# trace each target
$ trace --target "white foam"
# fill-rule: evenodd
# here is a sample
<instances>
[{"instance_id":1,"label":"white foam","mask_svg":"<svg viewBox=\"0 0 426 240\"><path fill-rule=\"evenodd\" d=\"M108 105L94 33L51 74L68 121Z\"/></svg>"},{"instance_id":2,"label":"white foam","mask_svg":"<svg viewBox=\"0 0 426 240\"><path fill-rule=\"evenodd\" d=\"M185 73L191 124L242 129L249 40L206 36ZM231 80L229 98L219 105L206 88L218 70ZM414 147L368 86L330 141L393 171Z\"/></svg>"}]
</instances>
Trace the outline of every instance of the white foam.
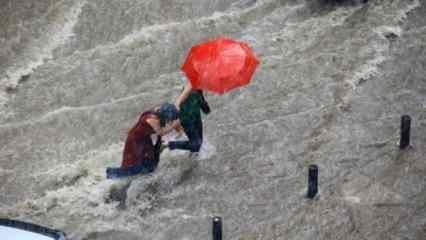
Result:
<instances>
[{"instance_id":1,"label":"white foam","mask_svg":"<svg viewBox=\"0 0 426 240\"><path fill-rule=\"evenodd\" d=\"M406 19L409 13L415 9L421 6L421 4L419 0L411 0L412 3L407 6L407 8L403 9L400 10L396 16L396 18L398 21L402 21Z\"/></svg>"},{"instance_id":2,"label":"white foam","mask_svg":"<svg viewBox=\"0 0 426 240\"><path fill-rule=\"evenodd\" d=\"M360 79L367 79L371 77L376 76L380 74L379 67L380 64L386 61L387 57L386 55L389 44L383 42L375 41L371 45L366 47L367 50L374 50L375 52L374 57L356 70L350 79L347 81L352 87L355 91ZM406 18L409 12L420 6L419 0L413 0L412 4L408 4L406 8L401 10L396 13L397 17L393 19L397 21L391 22L387 25L380 26L374 29L373 28L373 32L378 35L381 40L385 39L386 35L392 33L400 37L403 33L400 25L399 27L400 22Z\"/></svg>"},{"instance_id":3,"label":"white foam","mask_svg":"<svg viewBox=\"0 0 426 240\"><path fill-rule=\"evenodd\" d=\"M6 74L6 77L0 80L0 86L3 88L9 88L13 89L17 87L22 76L31 74L35 69L43 64L45 60L52 58L54 49L65 43L68 39L74 35L73 29L78 20L80 14L85 3L85 0L77 3L68 11L63 15L63 21L52 22L48 27L45 35L39 39L34 40L27 45L25 51L25 55L21 56L16 62L16 64L5 70ZM5 93L0 93L0 106L5 103Z\"/></svg>"},{"instance_id":4,"label":"white foam","mask_svg":"<svg viewBox=\"0 0 426 240\"><path fill-rule=\"evenodd\" d=\"M210 141L206 138L203 139L203 143L202 145L199 153L198 160L203 160L208 159L215 155L216 151L216 147L212 144L211 145Z\"/></svg>"},{"instance_id":5,"label":"white foam","mask_svg":"<svg viewBox=\"0 0 426 240\"><path fill-rule=\"evenodd\" d=\"M347 202L348 201L352 203L359 204L361 203L361 199L359 197L353 196L347 196L344 198Z\"/></svg>"},{"instance_id":6,"label":"white foam","mask_svg":"<svg viewBox=\"0 0 426 240\"><path fill-rule=\"evenodd\" d=\"M144 27L127 35L117 43L117 46L124 45L128 45L134 42L138 42L142 40L148 42L153 41L152 35L157 32L165 32L166 30L184 26L185 25L190 25L194 24L194 20L190 19L182 22L172 22L164 24L160 24ZM216 21L224 16L234 15L236 13L231 13L227 14L219 12L215 12L212 16L199 18L196 22L203 22Z\"/></svg>"},{"instance_id":7,"label":"white foam","mask_svg":"<svg viewBox=\"0 0 426 240\"><path fill-rule=\"evenodd\" d=\"M401 36L402 34L402 30L400 26L383 26L376 28L374 31L378 34L384 37L385 39L385 35L392 33L398 36Z\"/></svg>"},{"instance_id":8,"label":"white foam","mask_svg":"<svg viewBox=\"0 0 426 240\"><path fill-rule=\"evenodd\" d=\"M114 44L114 46L127 45L131 44L135 42L144 41L150 42L154 37L155 33L162 32L168 32L164 30L179 28L184 28L184 26L191 26L195 24L200 24L200 25L213 22L227 21L229 18L233 18L241 16L251 11L255 8L262 7L262 6L266 8L269 4L274 4L275 0L264 0L253 4L249 7L242 10L231 11L225 12L215 12L210 16L203 17L197 18L194 22L194 19L189 19L184 21L178 22L171 22L163 24L159 24L146 27L136 30L122 38L118 43Z\"/></svg>"}]
</instances>

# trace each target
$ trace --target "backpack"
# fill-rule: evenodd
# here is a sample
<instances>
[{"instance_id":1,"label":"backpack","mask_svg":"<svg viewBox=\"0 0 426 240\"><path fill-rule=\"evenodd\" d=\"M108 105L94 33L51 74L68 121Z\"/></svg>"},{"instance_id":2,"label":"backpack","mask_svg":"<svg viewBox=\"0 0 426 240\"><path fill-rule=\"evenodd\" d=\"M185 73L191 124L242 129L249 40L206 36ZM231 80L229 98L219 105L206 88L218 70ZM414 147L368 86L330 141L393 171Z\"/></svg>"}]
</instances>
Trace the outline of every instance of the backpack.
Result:
<instances>
[{"instance_id":1,"label":"backpack","mask_svg":"<svg viewBox=\"0 0 426 240\"><path fill-rule=\"evenodd\" d=\"M208 103L204 97L202 90L198 90L201 97L201 102L200 107L203 112L203 113L208 114L212 111L211 110Z\"/></svg>"}]
</instances>

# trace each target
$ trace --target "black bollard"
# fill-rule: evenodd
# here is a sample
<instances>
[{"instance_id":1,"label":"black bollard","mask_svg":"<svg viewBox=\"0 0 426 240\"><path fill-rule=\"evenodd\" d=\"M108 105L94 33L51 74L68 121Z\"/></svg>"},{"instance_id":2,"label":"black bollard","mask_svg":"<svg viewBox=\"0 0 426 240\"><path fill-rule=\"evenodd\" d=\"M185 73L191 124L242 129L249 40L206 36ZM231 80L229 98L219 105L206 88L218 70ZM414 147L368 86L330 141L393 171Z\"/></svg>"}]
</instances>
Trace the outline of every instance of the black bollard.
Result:
<instances>
[{"instance_id":1,"label":"black bollard","mask_svg":"<svg viewBox=\"0 0 426 240\"><path fill-rule=\"evenodd\" d=\"M214 218L213 216L213 227L212 231L213 235L213 240L222 240L222 221L220 217L215 216Z\"/></svg>"},{"instance_id":2,"label":"black bollard","mask_svg":"<svg viewBox=\"0 0 426 240\"><path fill-rule=\"evenodd\" d=\"M309 199L313 199L317 193L318 191L318 166L316 165L311 165L309 166L308 181L308 187L307 196Z\"/></svg>"},{"instance_id":3,"label":"black bollard","mask_svg":"<svg viewBox=\"0 0 426 240\"><path fill-rule=\"evenodd\" d=\"M407 115L403 115L401 118L401 130L400 145L400 149L404 149L410 145L410 133L411 117Z\"/></svg>"}]
</instances>

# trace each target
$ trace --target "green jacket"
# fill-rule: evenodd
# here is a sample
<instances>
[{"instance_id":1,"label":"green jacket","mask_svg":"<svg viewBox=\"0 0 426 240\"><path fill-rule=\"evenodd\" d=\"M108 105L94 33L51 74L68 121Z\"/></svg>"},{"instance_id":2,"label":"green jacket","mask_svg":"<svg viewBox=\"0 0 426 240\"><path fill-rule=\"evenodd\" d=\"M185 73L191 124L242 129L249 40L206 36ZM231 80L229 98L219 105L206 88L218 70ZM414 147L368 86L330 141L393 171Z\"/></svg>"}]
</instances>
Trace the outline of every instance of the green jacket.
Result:
<instances>
[{"instance_id":1,"label":"green jacket","mask_svg":"<svg viewBox=\"0 0 426 240\"><path fill-rule=\"evenodd\" d=\"M180 104L179 118L182 125L190 125L195 122L201 121L201 114L200 110L201 108L200 106L202 102L202 98L199 92L197 91L192 91L186 99Z\"/></svg>"}]
</instances>

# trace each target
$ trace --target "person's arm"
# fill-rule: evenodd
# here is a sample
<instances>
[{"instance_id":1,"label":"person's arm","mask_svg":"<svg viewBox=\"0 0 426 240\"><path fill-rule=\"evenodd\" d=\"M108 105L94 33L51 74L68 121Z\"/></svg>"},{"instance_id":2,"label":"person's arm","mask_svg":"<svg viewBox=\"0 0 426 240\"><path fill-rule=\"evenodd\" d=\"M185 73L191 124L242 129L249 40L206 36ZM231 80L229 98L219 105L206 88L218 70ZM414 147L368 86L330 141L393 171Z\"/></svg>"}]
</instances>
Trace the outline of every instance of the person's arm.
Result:
<instances>
[{"instance_id":1,"label":"person's arm","mask_svg":"<svg viewBox=\"0 0 426 240\"><path fill-rule=\"evenodd\" d=\"M171 125L177 132L181 130L182 127L181 126L180 120L178 119L174 121L173 121Z\"/></svg>"},{"instance_id":2,"label":"person's arm","mask_svg":"<svg viewBox=\"0 0 426 240\"><path fill-rule=\"evenodd\" d=\"M176 123L175 122L179 120L176 120L171 123L172 124L167 124L165 127L161 128L160 125L159 120L157 120L152 118L147 120L148 124L152 127L156 134L163 136L167 134L173 130L175 126Z\"/></svg>"},{"instance_id":3,"label":"person's arm","mask_svg":"<svg viewBox=\"0 0 426 240\"><path fill-rule=\"evenodd\" d=\"M192 88L192 87L189 81L185 86L183 91L182 92L177 98L175 102L175 105L178 110L180 110L180 106L183 101L190 95Z\"/></svg>"}]
</instances>

